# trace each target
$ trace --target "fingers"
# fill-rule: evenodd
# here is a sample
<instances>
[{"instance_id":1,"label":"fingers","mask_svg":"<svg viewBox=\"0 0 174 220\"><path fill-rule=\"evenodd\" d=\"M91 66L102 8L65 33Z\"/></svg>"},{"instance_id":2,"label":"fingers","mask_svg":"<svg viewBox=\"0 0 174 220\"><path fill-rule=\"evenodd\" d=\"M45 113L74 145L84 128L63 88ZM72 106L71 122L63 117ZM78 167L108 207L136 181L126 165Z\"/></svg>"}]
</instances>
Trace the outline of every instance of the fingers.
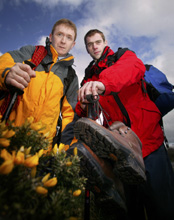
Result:
<instances>
[{"instance_id":1,"label":"fingers","mask_svg":"<svg viewBox=\"0 0 174 220\"><path fill-rule=\"evenodd\" d=\"M36 76L35 73L35 71L31 69L31 67L29 65L20 63L16 63L10 70L7 76L6 77L5 83L8 85L16 87L22 90L28 86L28 82L29 83L31 78Z\"/></svg>"},{"instance_id":2,"label":"fingers","mask_svg":"<svg viewBox=\"0 0 174 220\"><path fill-rule=\"evenodd\" d=\"M105 88L104 84L98 81L92 81L85 83L80 89L78 93L78 100L82 102L84 102L86 99L86 95L92 94L94 97L94 99L97 99L98 95L98 94L102 94L105 90Z\"/></svg>"},{"instance_id":3,"label":"fingers","mask_svg":"<svg viewBox=\"0 0 174 220\"><path fill-rule=\"evenodd\" d=\"M84 84L83 87L80 88L78 93L78 97L79 101L83 102L87 102L86 97L87 94L92 94L91 86L92 85L88 82Z\"/></svg>"}]
</instances>

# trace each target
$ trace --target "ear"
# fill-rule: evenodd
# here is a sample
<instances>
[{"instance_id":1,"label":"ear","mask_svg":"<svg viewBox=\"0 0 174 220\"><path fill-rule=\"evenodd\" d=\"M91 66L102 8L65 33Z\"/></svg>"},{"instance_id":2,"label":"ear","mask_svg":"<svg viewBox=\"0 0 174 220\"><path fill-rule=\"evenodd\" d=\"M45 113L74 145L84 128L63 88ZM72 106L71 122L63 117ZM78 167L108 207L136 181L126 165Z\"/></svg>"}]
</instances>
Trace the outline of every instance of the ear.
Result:
<instances>
[{"instance_id":1,"label":"ear","mask_svg":"<svg viewBox=\"0 0 174 220\"><path fill-rule=\"evenodd\" d=\"M50 32L49 37L50 42L52 42L52 34Z\"/></svg>"},{"instance_id":2,"label":"ear","mask_svg":"<svg viewBox=\"0 0 174 220\"><path fill-rule=\"evenodd\" d=\"M108 43L106 39L105 42L105 46L108 46Z\"/></svg>"},{"instance_id":3,"label":"ear","mask_svg":"<svg viewBox=\"0 0 174 220\"><path fill-rule=\"evenodd\" d=\"M89 52L86 44L86 50L89 54Z\"/></svg>"},{"instance_id":4,"label":"ear","mask_svg":"<svg viewBox=\"0 0 174 220\"><path fill-rule=\"evenodd\" d=\"M71 49L75 46L76 42L74 41L72 44Z\"/></svg>"}]
</instances>

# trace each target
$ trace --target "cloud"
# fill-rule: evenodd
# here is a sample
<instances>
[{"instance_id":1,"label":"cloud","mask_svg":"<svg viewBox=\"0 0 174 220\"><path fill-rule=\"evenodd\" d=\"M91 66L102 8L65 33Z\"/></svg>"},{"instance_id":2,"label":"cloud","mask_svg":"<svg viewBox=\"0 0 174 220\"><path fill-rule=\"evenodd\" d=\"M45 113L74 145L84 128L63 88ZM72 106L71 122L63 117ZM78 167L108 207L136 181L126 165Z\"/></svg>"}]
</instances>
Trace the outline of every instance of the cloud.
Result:
<instances>
[{"instance_id":1,"label":"cloud","mask_svg":"<svg viewBox=\"0 0 174 220\"><path fill-rule=\"evenodd\" d=\"M0 52L0 57L3 53Z\"/></svg>"},{"instance_id":2,"label":"cloud","mask_svg":"<svg viewBox=\"0 0 174 220\"><path fill-rule=\"evenodd\" d=\"M88 55L85 50L83 40L84 35L89 29L98 28L104 32L109 43L115 51L120 46L128 46L137 53L144 62L149 62L155 65L167 74L167 75L174 84L173 67L172 63L174 58L173 48L174 49L173 39L174 35L173 23L174 17L173 11L174 5L174 0L168 0L167 5L165 0L146 0L145 2L137 0L131 0L133 1L125 0L121 1L109 0L91 1L89 0L87 5L86 5L83 18L78 21L78 35L76 47L77 52L81 50L81 54L86 60ZM79 65L80 67L80 63L85 63L80 61Z\"/></svg>"},{"instance_id":3,"label":"cloud","mask_svg":"<svg viewBox=\"0 0 174 220\"><path fill-rule=\"evenodd\" d=\"M23 2L31 2L29 3L33 2L40 5L44 8L50 9L54 9L54 7L62 5L66 5L70 6L68 7L73 6L73 8L77 8L80 4L83 4L81 3L85 1L83 0L48 0L50 1L46 0L14 0L14 2L13 3L18 5L19 4Z\"/></svg>"},{"instance_id":4,"label":"cloud","mask_svg":"<svg viewBox=\"0 0 174 220\"><path fill-rule=\"evenodd\" d=\"M41 45L45 46L46 37L48 36L40 36L36 44L37 45Z\"/></svg>"}]
</instances>

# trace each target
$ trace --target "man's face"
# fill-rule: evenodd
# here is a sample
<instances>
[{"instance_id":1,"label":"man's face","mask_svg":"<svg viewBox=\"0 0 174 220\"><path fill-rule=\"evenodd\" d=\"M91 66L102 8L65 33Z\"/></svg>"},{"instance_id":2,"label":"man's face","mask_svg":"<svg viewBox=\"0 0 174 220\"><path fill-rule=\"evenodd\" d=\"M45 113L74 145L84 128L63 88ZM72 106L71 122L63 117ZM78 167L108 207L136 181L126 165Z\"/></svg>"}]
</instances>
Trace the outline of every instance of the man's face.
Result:
<instances>
[{"instance_id":1,"label":"man's face","mask_svg":"<svg viewBox=\"0 0 174 220\"><path fill-rule=\"evenodd\" d=\"M54 48L55 48L59 56L64 57L65 57L68 52L74 47L75 43L75 33L73 29L63 24L56 26L54 33L49 35L50 39L50 43L51 41Z\"/></svg>"},{"instance_id":2,"label":"man's face","mask_svg":"<svg viewBox=\"0 0 174 220\"><path fill-rule=\"evenodd\" d=\"M88 52L94 60L98 60L101 56L104 50L104 49L107 45L107 41L103 41L103 39L99 33L97 33L92 36L88 36L86 39L86 47Z\"/></svg>"}]
</instances>

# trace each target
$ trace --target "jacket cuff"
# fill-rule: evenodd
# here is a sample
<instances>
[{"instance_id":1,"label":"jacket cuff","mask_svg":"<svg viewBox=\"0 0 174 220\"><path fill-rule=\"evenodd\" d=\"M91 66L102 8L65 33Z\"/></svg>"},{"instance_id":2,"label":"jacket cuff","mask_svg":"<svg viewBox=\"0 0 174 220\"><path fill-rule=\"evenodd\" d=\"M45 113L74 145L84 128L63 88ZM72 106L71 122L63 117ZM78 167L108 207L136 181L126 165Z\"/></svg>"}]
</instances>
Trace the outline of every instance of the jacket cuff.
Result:
<instances>
[{"instance_id":1,"label":"jacket cuff","mask_svg":"<svg viewBox=\"0 0 174 220\"><path fill-rule=\"evenodd\" d=\"M7 89L7 87L5 81L6 77L10 70L10 68L6 68L0 76L0 82L3 89Z\"/></svg>"},{"instance_id":2,"label":"jacket cuff","mask_svg":"<svg viewBox=\"0 0 174 220\"><path fill-rule=\"evenodd\" d=\"M103 94L101 94L105 96L110 94L111 92L110 88L109 90L109 85L107 84L107 80L106 82L103 78L102 80L99 80L100 82L104 84L105 88L105 90Z\"/></svg>"},{"instance_id":3,"label":"jacket cuff","mask_svg":"<svg viewBox=\"0 0 174 220\"><path fill-rule=\"evenodd\" d=\"M87 112L81 108L80 103L80 101L78 101L75 108L75 111L79 117L86 117L87 116Z\"/></svg>"}]
</instances>

